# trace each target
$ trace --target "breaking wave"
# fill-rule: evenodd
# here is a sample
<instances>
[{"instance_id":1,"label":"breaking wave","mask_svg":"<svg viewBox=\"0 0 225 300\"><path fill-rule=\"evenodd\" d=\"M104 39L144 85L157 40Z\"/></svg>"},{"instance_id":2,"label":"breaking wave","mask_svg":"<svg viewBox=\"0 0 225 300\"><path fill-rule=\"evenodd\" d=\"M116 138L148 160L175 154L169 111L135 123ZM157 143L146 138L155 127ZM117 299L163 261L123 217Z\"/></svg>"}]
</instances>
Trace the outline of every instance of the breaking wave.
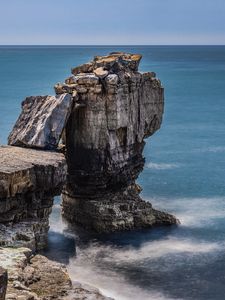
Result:
<instances>
[{"instance_id":1,"label":"breaking wave","mask_svg":"<svg viewBox=\"0 0 225 300\"><path fill-rule=\"evenodd\" d=\"M225 152L225 146L212 146L210 147L195 149L194 152L207 152L216 153L220 153Z\"/></svg>"},{"instance_id":2,"label":"breaking wave","mask_svg":"<svg viewBox=\"0 0 225 300\"><path fill-rule=\"evenodd\" d=\"M174 299L160 291L142 289L141 287L133 285L124 274L123 272L114 271L118 268L122 268L129 273L129 268L136 266L145 265L146 261L152 260L153 264L160 258L165 258L169 255L176 255L180 253L193 256L194 255L201 255L220 250L221 245L217 243L212 243L193 241L190 239L180 239L172 237L168 237L167 239L152 241L142 244L140 248L130 247L121 248L120 246L105 245L97 243L92 243L85 249L77 249L77 259L71 258L68 269L72 279L87 283L94 286L98 286L103 293L118 300L127 300L131 299L144 300L165 300Z\"/></svg>"},{"instance_id":3,"label":"breaking wave","mask_svg":"<svg viewBox=\"0 0 225 300\"><path fill-rule=\"evenodd\" d=\"M181 226L196 227L204 227L209 226L216 222L220 219L225 219L225 197L214 197L206 198L187 198L167 199L153 198L149 200L153 205L156 208L170 212L176 215L176 216L181 222Z\"/></svg>"},{"instance_id":4,"label":"breaking wave","mask_svg":"<svg viewBox=\"0 0 225 300\"><path fill-rule=\"evenodd\" d=\"M174 164L162 163L153 163L151 162L146 164L146 168L156 170L167 170L177 168L180 166L178 164Z\"/></svg>"}]
</instances>

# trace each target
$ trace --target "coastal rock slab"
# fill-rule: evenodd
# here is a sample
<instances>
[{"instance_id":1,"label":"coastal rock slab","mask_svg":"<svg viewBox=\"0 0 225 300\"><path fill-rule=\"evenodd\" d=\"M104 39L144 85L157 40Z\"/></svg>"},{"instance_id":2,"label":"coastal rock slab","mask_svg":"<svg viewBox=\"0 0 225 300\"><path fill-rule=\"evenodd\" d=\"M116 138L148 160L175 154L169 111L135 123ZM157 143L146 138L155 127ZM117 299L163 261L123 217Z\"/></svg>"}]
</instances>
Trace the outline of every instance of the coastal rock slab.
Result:
<instances>
[{"instance_id":1,"label":"coastal rock slab","mask_svg":"<svg viewBox=\"0 0 225 300\"><path fill-rule=\"evenodd\" d=\"M12 131L9 136L8 141L9 145L19 146L32 148L49 149L56 149L58 145L63 130L66 124L68 118L71 112L73 101L72 97L68 94L62 94L57 96L37 96L27 97L22 103L22 111Z\"/></svg>"},{"instance_id":2,"label":"coastal rock slab","mask_svg":"<svg viewBox=\"0 0 225 300\"><path fill-rule=\"evenodd\" d=\"M53 197L60 194L64 185L66 180L67 168L65 157L62 153L23 148L12 146L2 146L0 149L0 246L25 246L34 250L42 248L47 244L47 235L49 227L49 215L51 211L53 203Z\"/></svg>"},{"instance_id":3,"label":"coastal rock slab","mask_svg":"<svg viewBox=\"0 0 225 300\"><path fill-rule=\"evenodd\" d=\"M10 146L0 146L0 199L3 199L12 197L30 192L51 192L59 195L66 178L67 168L65 157L63 153L51 151L46 151ZM0 212L4 213L2 206Z\"/></svg>"},{"instance_id":4,"label":"coastal rock slab","mask_svg":"<svg viewBox=\"0 0 225 300\"><path fill-rule=\"evenodd\" d=\"M49 299L64 300L79 299L83 300L87 299L98 300L111 300L113 299L103 296L98 289L88 286L79 282L72 283L66 268L64 265L50 260L42 255L33 256L31 250L26 248L0 248L0 254L1 264L8 272L8 287L6 295L6 300L16 300L20 299L27 300L51 300ZM1 272L1 267L0 269L0 275L6 273L6 271Z\"/></svg>"}]
</instances>

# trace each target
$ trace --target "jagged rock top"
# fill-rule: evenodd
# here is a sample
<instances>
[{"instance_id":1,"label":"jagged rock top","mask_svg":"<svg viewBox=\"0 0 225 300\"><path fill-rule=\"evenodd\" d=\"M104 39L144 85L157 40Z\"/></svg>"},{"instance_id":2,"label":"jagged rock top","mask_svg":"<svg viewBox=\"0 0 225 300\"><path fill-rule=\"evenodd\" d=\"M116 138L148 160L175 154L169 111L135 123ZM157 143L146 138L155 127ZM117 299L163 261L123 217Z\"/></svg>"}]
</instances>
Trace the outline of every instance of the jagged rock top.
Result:
<instances>
[{"instance_id":1,"label":"jagged rock top","mask_svg":"<svg viewBox=\"0 0 225 300\"><path fill-rule=\"evenodd\" d=\"M76 75L82 73L91 73L95 72L96 69L101 68L102 68L107 71L114 73L122 70L126 70L137 71L138 69L139 63L142 57L140 54L132 54L121 52L113 52L106 56L95 56L93 60L93 61L74 68L72 70L72 74Z\"/></svg>"},{"instance_id":2,"label":"jagged rock top","mask_svg":"<svg viewBox=\"0 0 225 300\"><path fill-rule=\"evenodd\" d=\"M104 56L95 56L93 60L89 62L79 66L72 68L71 72L73 75L67 78L64 83L57 83L55 86L55 90L56 94L70 93L76 101L78 98L78 94L82 94L91 93L96 95L101 94L106 90L110 93L114 94L118 92L116 88L119 84L126 84L130 80L137 81L141 79L140 76L141 75L138 71L139 64L143 55L137 54L132 54L121 52L113 52L108 55ZM151 79L154 83L156 87L161 87L161 82L155 78L156 74L153 72L143 73L143 80L147 80Z\"/></svg>"}]
</instances>

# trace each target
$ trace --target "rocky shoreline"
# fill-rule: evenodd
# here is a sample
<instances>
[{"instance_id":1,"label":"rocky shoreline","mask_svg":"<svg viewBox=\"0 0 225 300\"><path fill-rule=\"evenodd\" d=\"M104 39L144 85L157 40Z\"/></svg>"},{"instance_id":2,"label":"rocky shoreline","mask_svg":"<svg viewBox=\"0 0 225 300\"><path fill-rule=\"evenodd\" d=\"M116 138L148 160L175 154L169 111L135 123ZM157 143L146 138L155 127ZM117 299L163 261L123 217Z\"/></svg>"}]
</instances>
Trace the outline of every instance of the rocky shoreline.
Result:
<instances>
[{"instance_id":1,"label":"rocky shoreline","mask_svg":"<svg viewBox=\"0 0 225 300\"><path fill-rule=\"evenodd\" d=\"M54 196L62 194L62 213L69 222L100 233L146 228L158 225L175 225L180 222L172 215L154 209L151 204L140 198L141 188L135 182L144 165L143 151L146 139L159 129L162 121L164 102L163 88L160 81L153 72L141 73L137 70L142 55L117 52L106 56L96 56L93 61L72 69L72 75L62 83L58 83L55 87L56 96L37 96L27 97L22 103L22 111L8 139L9 145L0 147L0 300L5 299L6 285L8 280L6 299L36 300L59 299L111 299L102 295L97 289L77 283L72 283L64 266L35 253L46 247L49 227L49 216L52 209Z\"/></svg>"},{"instance_id":2,"label":"rocky shoreline","mask_svg":"<svg viewBox=\"0 0 225 300\"><path fill-rule=\"evenodd\" d=\"M104 297L98 289L78 282L71 282L66 267L60 263L54 262L41 255L33 255L31 250L27 248L0 248L0 252L1 264L4 269L0 269L0 299L13 300L42 300L59 299L66 300L85 299L112 300L112 298ZM6 290L7 279L6 274L6 268L8 275L8 283L6 297L4 298Z\"/></svg>"}]
</instances>

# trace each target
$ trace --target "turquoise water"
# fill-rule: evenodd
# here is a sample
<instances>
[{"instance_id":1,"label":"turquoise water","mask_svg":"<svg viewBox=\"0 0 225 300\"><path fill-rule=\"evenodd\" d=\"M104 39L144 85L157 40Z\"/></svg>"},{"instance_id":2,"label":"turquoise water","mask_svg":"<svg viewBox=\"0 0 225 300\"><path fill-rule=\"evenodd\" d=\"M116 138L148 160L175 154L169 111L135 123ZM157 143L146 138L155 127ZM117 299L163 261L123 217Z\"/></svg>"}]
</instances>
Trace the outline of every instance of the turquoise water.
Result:
<instances>
[{"instance_id":1,"label":"turquoise water","mask_svg":"<svg viewBox=\"0 0 225 300\"><path fill-rule=\"evenodd\" d=\"M68 264L72 278L85 281L97 286L107 294L119 299L207 299L225 299L225 170L225 46L174 46L92 47L0 47L0 143L6 143L7 136L20 111L20 104L24 96L53 93L53 86L56 82L61 81L69 75L71 67L90 60L92 56L120 50L142 53L143 59L140 67L142 71L155 71L165 87L165 113L162 127L151 139L147 140L145 151L146 163L145 169L139 178L139 182L143 188L143 197L150 200L156 207L173 213L182 220L179 228L160 228L138 232L116 234L108 236L90 236L80 230L68 227L60 217L59 199L57 199L51 218L51 228L49 236L49 247L45 253L50 257Z\"/></svg>"}]
</instances>

